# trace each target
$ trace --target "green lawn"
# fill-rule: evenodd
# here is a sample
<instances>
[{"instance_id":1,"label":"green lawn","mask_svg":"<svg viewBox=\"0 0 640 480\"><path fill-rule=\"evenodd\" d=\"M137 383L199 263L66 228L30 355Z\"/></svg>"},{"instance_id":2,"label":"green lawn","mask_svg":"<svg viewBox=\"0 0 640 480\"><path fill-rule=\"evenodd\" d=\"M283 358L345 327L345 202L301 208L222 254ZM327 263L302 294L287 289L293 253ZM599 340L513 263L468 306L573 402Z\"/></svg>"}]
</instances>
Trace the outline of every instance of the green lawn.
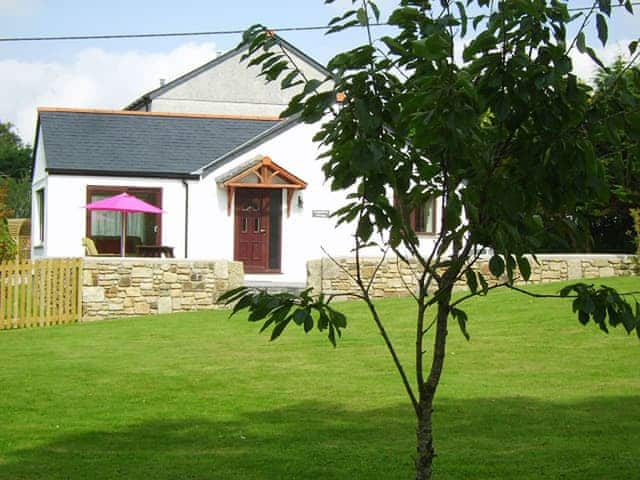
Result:
<instances>
[{"instance_id":1,"label":"green lawn","mask_svg":"<svg viewBox=\"0 0 640 480\"><path fill-rule=\"evenodd\" d=\"M0 332L0 479L411 479L415 430L411 410L380 338L359 303L344 303L339 306L349 316L349 327L335 350L321 334L291 330L274 344L242 318L227 319L227 312L180 314L37 329ZM617 331L605 336L593 326L582 327L572 315L567 301L533 299L508 292L497 292L469 304L471 342L466 342L455 325L450 328L450 342L435 414L437 479L631 479L640 476L640 340ZM413 331L408 300L386 300L378 303L404 359L411 357ZM638 277L607 282L623 290L640 288ZM558 285L535 289L557 291Z\"/></svg>"}]
</instances>

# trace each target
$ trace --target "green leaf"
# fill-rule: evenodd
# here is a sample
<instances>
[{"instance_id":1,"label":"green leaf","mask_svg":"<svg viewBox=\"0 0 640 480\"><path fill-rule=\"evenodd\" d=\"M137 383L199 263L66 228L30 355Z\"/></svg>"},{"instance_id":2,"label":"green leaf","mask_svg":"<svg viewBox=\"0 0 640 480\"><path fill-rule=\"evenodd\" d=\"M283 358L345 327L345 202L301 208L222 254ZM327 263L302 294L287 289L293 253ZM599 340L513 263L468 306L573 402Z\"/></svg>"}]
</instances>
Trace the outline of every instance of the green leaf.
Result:
<instances>
[{"instance_id":1,"label":"green leaf","mask_svg":"<svg viewBox=\"0 0 640 480\"><path fill-rule=\"evenodd\" d=\"M497 40L490 31L483 31L463 50L463 60L466 62L471 61L476 54L485 54L497 47Z\"/></svg>"},{"instance_id":2,"label":"green leaf","mask_svg":"<svg viewBox=\"0 0 640 480\"><path fill-rule=\"evenodd\" d=\"M253 294L248 294L244 296L235 304L235 305L232 310L231 316L235 315L237 312L250 306L253 300L254 296Z\"/></svg>"},{"instance_id":3,"label":"green leaf","mask_svg":"<svg viewBox=\"0 0 640 480\"><path fill-rule=\"evenodd\" d=\"M293 317L294 322L298 325L303 325L309 313L307 309L299 309L294 312Z\"/></svg>"},{"instance_id":4,"label":"green leaf","mask_svg":"<svg viewBox=\"0 0 640 480\"><path fill-rule=\"evenodd\" d=\"M577 38L576 45L578 49L581 53L586 53L587 46L586 45L586 40L584 32L581 31L578 35Z\"/></svg>"},{"instance_id":5,"label":"green leaf","mask_svg":"<svg viewBox=\"0 0 640 480\"><path fill-rule=\"evenodd\" d=\"M506 260L506 268L508 280L509 284L513 284L514 280L514 271L516 267L516 262L514 259L513 255L509 254L505 256Z\"/></svg>"},{"instance_id":6,"label":"green leaf","mask_svg":"<svg viewBox=\"0 0 640 480\"><path fill-rule=\"evenodd\" d=\"M276 54L272 52L267 52L252 58L248 64L250 66L259 65L261 64L266 60Z\"/></svg>"},{"instance_id":7,"label":"green leaf","mask_svg":"<svg viewBox=\"0 0 640 480\"><path fill-rule=\"evenodd\" d=\"M299 75L299 70L295 69L293 70L287 74L281 82L281 89L285 89L289 88L294 85L294 81Z\"/></svg>"},{"instance_id":8,"label":"green leaf","mask_svg":"<svg viewBox=\"0 0 640 480\"><path fill-rule=\"evenodd\" d=\"M288 62L284 60L283 61L277 62L264 73L265 77L268 81L273 81L277 79L282 72L288 68Z\"/></svg>"},{"instance_id":9,"label":"green leaf","mask_svg":"<svg viewBox=\"0 0 640 480\"><path fill-rule=\"evenodd\" d=\"M305 333L307 333L313 329L314 323L312 315L308 311L307 314L305 318L303 326Z\"/></svg>"},{"instance_id":10,"label":"green leaf","mask_svg":"<svg viewBox=\"0 0 640 480\"><path fill-rule=\"evenodd\" d=\"M218 302L222 303L230 299L238 294L245 293L248 289L249 288L245 286L241 286L225 292L218 298Z\"/></svg>"},{"instance_id":11,"label":"green leaf","mask_svg":"<svg viewBox=\"0 0 640 480\"><path fill-rule=\"evenodd\" d=\"M461 1L456 1L456 5L458 9L460 18L460 23L461 27L460 34L461 37L465 37L467 30L468 19L464 5Z\"/></svg>"},{"instance_id":12,"label":"green leaf","mask_svg":"<svg viewBox=\"0 0 640 480\"><path fill-rule=\"evenodd\" d=\"M290 322L292 318L289 318L277 324L276 325L273 330L269 341L273 341L277 339L283 332Z\"/></svg>"},{"instance_id":13,"label":"green leaf","mask_svg":"<svg viewBox=\"0 0 640 480\"><path fill-rule=\"evenodd\" d=\"M633 14L634 12L633 8L633 4L632 0L625 0L624 5L625 9L630 13Z\"/></svg>"},{"instance_id":14,"label":"green leaf","mask_svg":"<svg viewBox=\"0 0 640 480\"><path fill-rule=\"evenodd\" d=\"M347 325L347 320L345 315L333 309L329 308L328 309L332 324L335 325L340 328L345 328Z\"/></svg>"},{"instance_id":15,"label":"green leaf","mask_svg":"<svg viewBox=\"0 0 640 480\"><path fill-rule=\"evenodd\" d=\"M602 69L606 72L610 71L609 70L608 68L597 55L595 51L590 47L586 47L586 52L593 61Z\"/></svg>"},{"instance_id":16,"label":"green leaf","mask_svg":"<svg viewBox=\"0 0 640 480\"><path fill-rule=\"evenodd\" d=\"M611 0L598 0L598 4L600 12L606 13L607 16L610 16L612 7L611 6Z\"/></svg>"},{"instance_id":17,"label":"green leaf","mask_svg":"<svg viewBox=\"0 0 640 480\"><path fill-rule=\"evenodd\" d=\"M304 94L308 94L313 92L318 89L318 87L322 85L323 82L317 79L310 79L305 85L303 91Z\"/></svg>"},{"instance_id":18,"label":"green leaf","mask_svg":"<svg viewBox=\"0 0 640 480\"><path fill-rule=\"evenodd\" d=\"M478 28L479 23L485 19L485 15L478 15L474 17L473 22L473 26L474 30Z\"/></svg>"},{"instance_id":19,"label":"green leaf","mask_svg":"<svg viewBox=\"0 0 640 480\"><path fill-rule=\"evenodd\" d=\"M467 324L468 318L465 312L461 310L456 308L452 308L451 313L457 321L461 331L466 339L470 341L470 336L467 330Z\"/></svg>"},{"instance_id":20,"label":"green leaf","mask_svg":"<svg viewBox=\"0 0 640 480\"><path fill-rule=\"evenodd\" d=\"M603 14L598 14L596 17L596 25L599 39L604 46L607 42L608 38L608 29L607 22Z\"/></svg>"},{"instance_id":21,"label":"green leaf","mask_svg":"<svg viewBox=\"0 0 640 480\"><path fill-rule=\"evenodd\" d=\"M364 8L359 8L356 13L359 23L364 26L368 25L368 17L367 13Z\"/></svg>"},{"instance_id":22,"label":"green leaf","mask_svg":"<svg viewBox=\"0 0 640 480\"><path fill-rule=\"evenodd\" d=\"M478 287L478 283L477 279L476 274L472 269L468 268L465 272L466 279L467 285L468 285L471 292L475 294L477 291Z\"/></svg>"},{"instance_id":23,"label":"green leaf","mask_svg":"<svg viewBox=\"0 0 640 480\"><path fill-rule=\"evenodd\" d=\"M329 329L328 338L329 340L335 348L336 346L336 336L335 327L331 324L329 324Z\"/></svg>"},{"instance_id":24,"label":"green leaf","mask_svg":"<svg viewBox=\"0 0 640 480\"><path fill-rule=\"evenodd\" d=\"M367 3L368 5L371 9L376 20L376 22L379 22L380 18L380 12L379 8L375 2L371 0L368 0Z\"/></svg>"},{"instance_id":25,"label":"green leaf","mask_svg":"<svg viewBox=\"0 0 640 480\"><path fill-rule=\"evenodd\" d=\"M488 291L489 291L489 287L488 283L484 277L479 271L477 274L483 293L483 295L487 295Z\"/></svg>"},{"instance_id":26,"label":"green leaf","mask_svg":"<svg viewBox=\"0 0 640 480\"><path fill-rule=\"evenodd\" d=\"M440 34L435 34L435 33L424 38L422 38L413 42L413 52L418 56L428 60L438 60L447 57L451 51L450 40L447 36Z\"/></svg>"},{"instance_id":27,"label":"green leaf","mask_svg":"<svg viewBox=\"0 0 640 480\"><path fill-rule=\"evenodd\" d=\"M490 272L494 275L494 277L498 278L502 276L505 270L505 264L503 259L498 255L494 255L489 261L489 268Z\"/></svg>"},{"instance_id":28,"label":"green leaf","mask_svg":"<svg viewBox=\"0 0 640 480\"><path fill-rule=\"evenodd\" d=\"M518 264L518 268L520 272L520 273L525 281L528 281L531 275L531 266L529 260L525 257L521 256L517 256L516 259Z\"/></svg>"},{"instance_id":29,"label":"green leaf","mask_svg":"<svg viewBox=\"0 0 640 480\"><path fill-rule=\"evenodd\" d=\"M358 224L357 230L357 234L359 238L363 241L368 241L371 236L373 232L373 225L369 217L365 215L360 220Z\"/></svg>"}]
</instances>

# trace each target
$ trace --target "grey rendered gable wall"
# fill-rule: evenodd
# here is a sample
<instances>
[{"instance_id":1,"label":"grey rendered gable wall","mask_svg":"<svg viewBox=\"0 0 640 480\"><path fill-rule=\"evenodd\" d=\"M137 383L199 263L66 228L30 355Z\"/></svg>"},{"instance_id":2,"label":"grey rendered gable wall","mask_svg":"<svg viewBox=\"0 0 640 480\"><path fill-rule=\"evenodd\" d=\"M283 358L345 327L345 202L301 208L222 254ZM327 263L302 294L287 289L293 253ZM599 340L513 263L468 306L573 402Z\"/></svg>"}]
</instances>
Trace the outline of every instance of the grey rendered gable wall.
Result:
<instances>
[{"instance_id":1,"label":"grey rendered gable wall","mask_svg":"<svg viewBox=\"0 0 640 480\"><path fill-rule=\"evenodd\" d=\"M247 62L240 61L242 55L247 49L236 49L148 94L149 110L157 112L199 113L233 115L276 116L287 106L291 97L300 91L301 87L285 90L281 90L278 82L266 83L263 77L258 77L259 67L247 67ZM282 41L282 45L308 78L325 79L328 72L320 65L286 42ZM141 109L146 108L143 101L131 105Z\"/></svg>"}]
</instances>

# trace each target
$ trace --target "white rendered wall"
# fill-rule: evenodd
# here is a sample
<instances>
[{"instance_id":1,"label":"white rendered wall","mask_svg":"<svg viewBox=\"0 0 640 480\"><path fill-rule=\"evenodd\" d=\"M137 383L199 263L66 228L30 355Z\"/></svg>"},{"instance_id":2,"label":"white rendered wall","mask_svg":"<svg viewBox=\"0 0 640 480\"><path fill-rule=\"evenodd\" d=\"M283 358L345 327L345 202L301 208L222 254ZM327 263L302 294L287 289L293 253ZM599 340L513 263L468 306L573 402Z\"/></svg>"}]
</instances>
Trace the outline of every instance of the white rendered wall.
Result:
<instances>
[{"instance_id":1,"label":"white rendered wall","mask_svg":"<svg viewBox=\"0 0 640 480\"><path fill-rule=\"evenodd\" d=\"M278 116L288 104L291 97L301 91L301 86L281 91L279 82L267 83L263 77L257 77L260 71L257 66L247 67L248 61L240 62L242 51L226 60L158 96L152 100L150 111L159 112L197 113L262 116ZM292 52L289 52L297 64L308 78L324 79L324 75Z\"/></svg>"},{"instance_id":2,"label":"white rendered wall","mask_svg":"<svg viewBox=\"0 0 640 480\"><path fill-rule=\"evenodd\" d=\"M184 258L184 250L185 188L181 180L111 177L96 176L92 177L63 175L49 175L45 192L46 199L45 240L43 248L34 248L34 257L74 257L85 256L82 240L86 235L86 212L87 186L108 186L158 188L162 188L162 207L164 212L162 216L162 244L174 247L176 258Z\"/></svg>"},{"instance_id":3,"label":"white rendered wall","mask_svg":"<svg viewBox=\"0 0 640 480\"><path fill-rule=\"evenodd\" d=\"M247 280L260 280L290 283L304 283L306 279L306 261L327 256L323 250L336 257L352 255L354 224L335 227L335 218L319 218L313 216L313 211L334 211L346 203L346 192L332 192L321 170L322 161L317 160L318 146L311 140L318 127L300 124L252 149L207 175L201 182L190 185L189 257L197 259L220 258L234 259L234 210L227 214L227 191L214 180L247 161L268 156L276 163L308 183L307 189L294 193L291 215L287 217L286 196L283 190L283 200L281 274L258 274L246 275ZM433 236L421 236L421 250L430 251L433 247ZM368 249L362 255L379 256L379 249ZM303 207L299 207L298 196L302 196Z\"/></svg>"},{"instance_id":4,"label":"white rendered wall","mask_svg":"<svg viewBox=\"0 0 640 480\"><path fill-rule=\"evenodd\" d=\"M31 246L31 258L38 258L44 256L44 245L40 240L40 223L38 206L35 192L44 188L45 203L44 220L45 234L46 236L47 216L48 209L47 206L47 196L48 194L46 168L46 158L41 127L38 133L38 139L36 147L36 155L34 164L32 186L31 209Z\"/></svg>"}]
</instances>

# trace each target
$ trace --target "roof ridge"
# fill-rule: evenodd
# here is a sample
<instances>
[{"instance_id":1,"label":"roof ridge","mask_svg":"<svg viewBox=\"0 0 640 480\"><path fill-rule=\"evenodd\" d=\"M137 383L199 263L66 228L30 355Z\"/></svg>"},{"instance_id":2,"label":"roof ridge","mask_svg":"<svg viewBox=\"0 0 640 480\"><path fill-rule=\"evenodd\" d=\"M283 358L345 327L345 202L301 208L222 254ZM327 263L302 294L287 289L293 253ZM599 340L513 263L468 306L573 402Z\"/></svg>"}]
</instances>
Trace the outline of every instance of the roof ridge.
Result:
<instances>
[{"instance_id":1,"label":"roof ridge","mask_svg":"<svg viewBox=\"0 0 640 480\"><path fill-rule=\"evenodd\" d=\"M190 113L174 112L147 112L124 110L100 109L77 108L67 107L38 107L38 113L47 112L76 113L112 115L137 116L166 117L215 119L228 120L243 120L266 121L281 121L282 118L274 116L262 116L242 115L220 114Z\"/></svg>"}]
</instances>

